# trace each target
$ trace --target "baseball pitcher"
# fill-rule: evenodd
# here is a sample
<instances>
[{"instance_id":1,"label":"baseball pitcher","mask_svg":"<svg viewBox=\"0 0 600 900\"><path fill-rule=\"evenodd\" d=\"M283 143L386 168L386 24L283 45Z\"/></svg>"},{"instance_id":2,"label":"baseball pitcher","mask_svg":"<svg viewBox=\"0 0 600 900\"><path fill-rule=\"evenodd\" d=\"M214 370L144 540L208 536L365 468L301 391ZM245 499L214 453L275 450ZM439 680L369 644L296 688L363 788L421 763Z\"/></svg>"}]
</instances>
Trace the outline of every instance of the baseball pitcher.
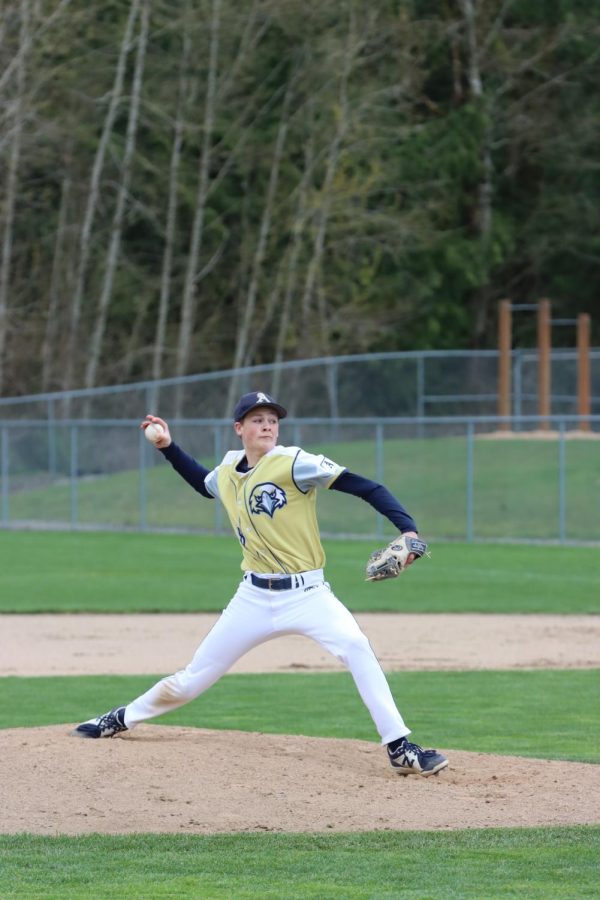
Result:
<instances>
[{"instance_id":1,"label":"baseball pitcher","mask_svg":"<svg viewBox=\"0 0 600 900\"><path fill-rule=\"evenodd\" d=\"M391 522L401 535L369 558L366 571L368 581L395 577L428 551L426 543L418 538L414 520L385 487L352 472L322 455L313 455L298 447L278 445L279 420L287 416L286 410L265 392L251 392L241 397L234 414L234 429L242 448L227 452L219 465L210 471L187 454L172 440L167 422L150 414L140 426L173 467L201 496L222 502L242 552L242 577L237 591L185 669L163 679L136 700L80 724L72 734L86 738L110 737L191 701L212 686L245 652L277 635L298 634L312 638L347 666L387 751L390 764L400 774L434 775L447 766L449 761L437 750L425 749L407 739L410 732L396 706L384 674L368 640L347 608L335 597L323 574L324 559L316 513L316 492L319 487L361 497Z\"/></svg>"}]
</instances>

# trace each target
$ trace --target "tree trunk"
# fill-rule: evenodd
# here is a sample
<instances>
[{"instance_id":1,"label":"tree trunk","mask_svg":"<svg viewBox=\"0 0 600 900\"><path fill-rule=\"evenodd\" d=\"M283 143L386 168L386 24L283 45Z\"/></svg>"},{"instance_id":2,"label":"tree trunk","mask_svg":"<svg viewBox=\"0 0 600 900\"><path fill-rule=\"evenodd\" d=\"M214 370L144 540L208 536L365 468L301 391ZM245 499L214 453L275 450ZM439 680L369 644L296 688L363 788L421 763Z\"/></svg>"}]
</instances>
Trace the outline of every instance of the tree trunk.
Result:
<instances>
[{"instance_id":1,"label":"tree trunk","mask_svg":"<svg viewBox=\"0 0 600 900\"><path fill-rule=\"evenodd\" d=\"M479 233L487 263L490 257L490 251L493 211L493 176L494 172L491 149L492 137L492 121L491 112L488 112L484 130L483 141L481 149L482 163L482 177L478 186L477 203L477 219ZM480 290L473 320L474 345L479 346L485 335L491 297L489 280Z\"/></svg>"},{"instance_id":2,"label":"tree trunk","mask_svg":"<svg viewBox=\"0 0 600 900\"><path fill-rule=\"evenodd\" d=\"M274 354L274 362L281 363L283 360L290 322L291 311L296 291L300 253L302 248L304 233L308 216L308 196L314 164L314 155L313 128L309 127L308 135L305 145L304 160L304 172L298 188L297 207L292 226L292 244L287 267L287 273L285 291L280 314L278 331ZM279 393L281 378L281 367L274 370L271 390L276 397ZM312 100L309 100L310 108L309 120L312 124L313 118L312 114L313 108Z\"/></svg>"},{"instance_id":3,"label":"tree trunk","mask_svg":"<svg viewBox=\"0 0 600 900\"><path fill-rule=\"evenodd\" d=\"M93 333L89 348L85 377L85 388L95 387L103 343L107 317L119 255L125 208L129 193L133 157L135 148L149 24L150 0L142 0L141 18L127 130L125 150L122 165L122 174L112 226L103 282Z\"/></svg>"},{"instance_id":4,"label":"tree trunk","mask_svg":"<svg viewBox=\"0 0 600 900\"><path fill-rule=\"evenodd\" d=\"M256 321L249 337L247 352L247 358L255 363L258 352L265 334L268 330L272 322L279 303L283 285L285 278L287 259L288 254L286 252L282 257L278 266L274 279L273 287L269 294L263 310L260 316L260 321Z\"/></svg>"},{"instance_id":5,"label":"tree trunk","mask_svg":"<svg viewBox=\"0 0 600 900\"><path fill-rule=\"evenodd\" d=\"M212 9L210 29L210 43L203 131L202 147L199 164L199 175L194 217L182 302L176 362L176 376L184 376L188 368L195 322L197 299L197 275L202 247L204 223L209 184L213 125L214 122L220 28L221 0L212 0ZM177 415L181 414L181 394L176 401Z\"/></svg>"},{"instance_id":6,"label":"tree trunk","mask_svg":"<svg viewBox=\"0 0 600 900\"><path fill-rule=\"evenodd\" d=\"M288 127L288 116L292 93L293 77L289 83L283 103L281 117L274 148L270 174L253 264L249 287L237 333L233 369L251 364L247 351L255 313L259 282L265 253L270 231L273 208L279 180L279 173ZM227 409L232 410L237 392L237 380L233 376L230 381Z\"/></svg>"},{"instance_id":7,"label":"tree trunk","mask_svg":"<svg viewBox=\"0 0 600 900\"><path fill-rule=\"evenodd\" d=\"M338 120L335 134L330 146L327 161L326 171L321 190L320 204L316 216L316 229L314 238L312 255L307 269L301 302L302 322L303 331L314 344L315 337L314 330L310 328L311 316L311 307L315 293L315 288L322 261L331 206L333 184L339 161L340 149L348 128L347 84L351 66L350 49L347 54L340 82Z\"/></svg>"},{"instance_id":8,"label":"tree trunk","mask_svg":"<svg viewBox=\"0 0 600 900\"><path fill-rule=\"evenodd\" d=\"M57 358L56 347L56 339L59 323L59 312L61 292L61 287L64 283L63 278L64 254L68 215L68 207L71 189L70 158L65 160L65 173L63 177L61 192L61 200L58 218L50 282L47 314L45 331L41 354L42 362L42 392L52 390L54 371L54 363Z\"/></svg>"},{"instance_id":9,"label":"tree trunk","mask_svg":"<svg viewBox=\"0 0 600 900\"><path fill-rule=\"evenodd\" d=\"M485 100L480 69L480 51L477 35L474 0L460 0L466 31L467 42L468 80L471 97L480 103L482 113L486 118L481 149L482 176L477 189L476 206L476 225L483 253L487 262L492 227L493 165L491 152L492 132L492 117L491 110ZM490 300L489 284L484 284L476 294L472 320L473 345L478 346L485 333ZM473 378L479 378L478 374L474 373Z\"/></svg>"},{"instance_id":10,"label":"tree trunk","mask_svg":"<svg viewBox=\"0 0 600 900\"><path fill-rule=\"evenodd\" d=\"M10 282L13 241L13 232L18 184L18 175L21 152L23 127L25 112L25 83L27 50L29 46L31 25L29 0L21 0L19 7L20 19L19 42L15 72L16 87L15 91L12 136L6 183L6 195L4 213L4 224L2 242L2 263L0 273L0 394L3 390L5 378L5 354L9 321L9 286Z\"/></svg>"},{"instance_id":11,"label":"tree trunk","mask_svg":"<svg viewBox=\"0 0 600 900\"><path fill-rule=\"evenodd\" d=\"M191 36L185 20L183 24L182 53L180 63L178 105L174 128L169 170L169 185L165 240L161 277L160 297L154 344L152 366L152 378L157 381L163 375L162 364L165 347L165 338L170 302L170 291L176 224L177 209L178 177L183 141L185 121L185 108L189 85L188 70L191 51Z\"/></svg>"},{"instance_id":12,"label":"tree trunk","mask_svg":"<svg viewBox=\"0 0 600 900\"><path fill-rule=\"evenodd\" d=\"M478 98L482 96L483 90L479 66L478 49L475 16L475 9L473 0L459 0L463 14L467 35L468 61L468 77L471 95Z\"/></svg>"},{"instance_id":13,"label":"tree trunk","mask_svg":"<svg viewBox=\"0 0 600 900\"><path fill-rule=\"evenodd\" d=\"M72 389L75 369L75 358L77 343L80 338L79 330L85 285L91 251L92 230L97 209L100 189L100 183L104 162L117 111L121 100L127 60L130 48L135 21L139 10L140 0L132 0L130 11L120 49L109 106L96 152L87 196L87 200L81 232L79 254L74 290L71 300L70 316L63 382L63 389Z\"/></svg>"},{"instance_id":14,"label":"tree trunk","mask_svg":"<svg viewBox=\"0 0 600 900\"><path fill-rule=\"evenodd\" d=\"M137 360L142 356L146 355L149 349L141 343L141 336L152 298L151 292L147 289L139 299L136 305L135 317L129 332L123 355L122 364L113 369L113 377L117 377L120 382L128 383L133 380L133 370Z\"/></svg>"}]
</instances>

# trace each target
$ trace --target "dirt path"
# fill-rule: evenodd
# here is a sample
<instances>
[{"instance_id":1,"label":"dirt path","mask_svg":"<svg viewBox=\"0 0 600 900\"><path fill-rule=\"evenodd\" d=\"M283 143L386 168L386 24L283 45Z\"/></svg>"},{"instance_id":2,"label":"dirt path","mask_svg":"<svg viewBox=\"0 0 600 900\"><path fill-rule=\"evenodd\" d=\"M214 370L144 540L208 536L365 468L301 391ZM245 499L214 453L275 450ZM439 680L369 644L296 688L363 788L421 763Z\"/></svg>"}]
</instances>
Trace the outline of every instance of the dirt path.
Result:
<instances>
[{"instance_id":1,"label":"dirt path","mask_svg":"<svg viewBox=\"0 0 600 900\"><path fill-rule=\"evenodd\" d=\"M600 766L446 750L451 766L433 778L400 777L390 769L379 743L145 725L113 740L85 741L69 736L73 725L0 731L3 777L0 781L0 833L56 834L157 832L208 833L251 831L406 830L600 823ZM549 668L600 667L600 616L408 615L357 615L385 670ZM168 673L183 666L217 617L200 615L78 616L0 616L0 676ZM260 672L327 671L341 667L313 641L291 635L268 643L248 654L232 671Z\"/></svg>"},{"instance_id":2,"label":"dirt path","mask_svg":"<svg viewBox=\"0 0 600 900\"><path fill-rule=\"evenodd\" d=\"M362 614L357 617L385 670L423 670L600 667L600 616L512 615L462 615ZM186 665L200 641L215 623L216 615L59 615L4 615L0 621L0 676L11 675L143 674L170 673ZM236 664L231 672L271 672L342 669L341 665L315 642L299 636L286 636L257 647Z\"/></svg>"}]
</instances>

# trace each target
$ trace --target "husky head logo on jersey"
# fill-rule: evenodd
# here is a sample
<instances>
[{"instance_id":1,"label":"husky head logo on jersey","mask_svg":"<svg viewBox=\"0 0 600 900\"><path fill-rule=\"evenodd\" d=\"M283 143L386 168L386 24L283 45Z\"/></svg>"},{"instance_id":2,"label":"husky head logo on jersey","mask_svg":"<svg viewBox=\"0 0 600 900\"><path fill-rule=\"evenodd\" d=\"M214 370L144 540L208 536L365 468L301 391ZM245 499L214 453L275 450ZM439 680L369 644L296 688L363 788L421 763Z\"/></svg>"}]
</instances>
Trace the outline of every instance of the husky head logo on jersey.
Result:
<instances>
[{"instance_id":1,"label":"husky head logo on jersey","mask_svg":"<svg viewBox=\"0 0 600 900\"><path fill-rule=\"evenodd\" d=\"M287 504L287 498L284 490L275 484L268 482L256 485L251 492L249 500L249 504L252 514L257 515L264 513L273 518L275 511Z\"/></svg>"}]
</instances>

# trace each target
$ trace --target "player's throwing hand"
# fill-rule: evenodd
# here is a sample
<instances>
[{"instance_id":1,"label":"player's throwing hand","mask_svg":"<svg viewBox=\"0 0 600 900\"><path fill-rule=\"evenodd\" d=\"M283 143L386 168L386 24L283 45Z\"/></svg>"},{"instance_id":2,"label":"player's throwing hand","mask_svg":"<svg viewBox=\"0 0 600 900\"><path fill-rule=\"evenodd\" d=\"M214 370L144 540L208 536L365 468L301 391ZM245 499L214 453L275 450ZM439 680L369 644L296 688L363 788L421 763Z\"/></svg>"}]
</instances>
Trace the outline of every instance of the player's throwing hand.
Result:
<instances>
[{"instance_id":1,"label":"player's throwing hand","mask_svg":"<svg viewBox=\"0 0 600 900\"><path fill-rule=\"evenodd\" d=\"M140 428L143 429L150 442L159 449L165 449L170 446L172 440L167 422L161 418L148 414L145 420L140 424ZM153 433L150 437L149 427Z\"/></svg>"}]
</instances>

